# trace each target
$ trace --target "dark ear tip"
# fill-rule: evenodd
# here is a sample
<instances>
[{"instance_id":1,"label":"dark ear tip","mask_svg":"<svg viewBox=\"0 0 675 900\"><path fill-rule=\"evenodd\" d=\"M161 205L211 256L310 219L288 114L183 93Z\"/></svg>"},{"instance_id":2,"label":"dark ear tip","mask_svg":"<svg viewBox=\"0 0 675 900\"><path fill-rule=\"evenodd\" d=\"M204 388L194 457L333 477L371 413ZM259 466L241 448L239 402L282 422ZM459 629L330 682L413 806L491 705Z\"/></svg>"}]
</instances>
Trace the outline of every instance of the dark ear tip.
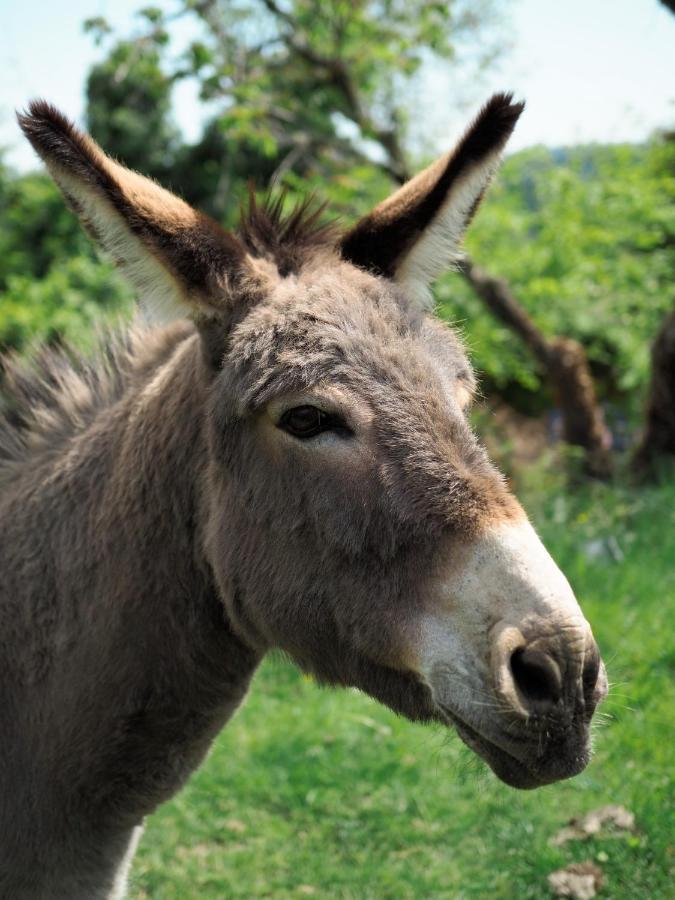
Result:
<instances>
[{"instance_id":1,"label":"dark ear tip","mask_svg":"<svg viewBox=\"0 0 675 900\"><path fill-rule=\"evenodd\" d=\"M509 91L505 92L497 92L491 96L486 105L492 107L511 110L517 110L519 114L525 108L525 101L513 102L513 92Z\"/></svg>"},{"instance_id":2,"label":"dark ear tip","mask_svg":"<svg viewBox=\"0 0 675 900\"><path fill-rule=\"evenodd\" d=\"M525 101L513 102L513 94L510 92L501 92L493 95L487 102L479 115L479 119L485 117L508 124L513 128L525 108Z\"/></svg>"},{"instance_id":3,"label":"dark ear tip","mask_svg":"<svg viewBox=\"0 0 675 900\"><path fill-rule=\"evenodd\" d=\"M29 102L27 111L17 111L17 121L23 132L33 145L38 147L42 145L48 137L58 134L71 137L75 131L75 126L63 113L47 101L43 99L35 99Z\"/></svg>"},{"instance_id":4,"label":"dark ear tip","mask_svg":"<svg viewBox=\"0 0 675 900\"><path fill-rule=\"evenodd\" d=\"M472 145L477 157L493 150L500 150L505 145L513 130L525 106L524 102L513 102L513 93L497 93L492 96L482 108L465 136L464 143Z\"/></svg>"}]
</instances>

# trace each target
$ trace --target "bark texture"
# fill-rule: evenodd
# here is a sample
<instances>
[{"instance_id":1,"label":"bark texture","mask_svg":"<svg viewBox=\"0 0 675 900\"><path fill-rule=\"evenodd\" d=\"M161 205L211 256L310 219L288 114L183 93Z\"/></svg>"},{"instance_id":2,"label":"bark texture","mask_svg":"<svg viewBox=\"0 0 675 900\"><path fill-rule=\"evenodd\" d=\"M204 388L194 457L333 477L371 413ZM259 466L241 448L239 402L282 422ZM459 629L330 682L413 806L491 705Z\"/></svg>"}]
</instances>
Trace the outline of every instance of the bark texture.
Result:
<instances>
[{"instance_id":1,"label":"bark texture","mask_svg":"<svg viewBox=\"0 0 675 900\"><path fill-rule=\"evenodd\" d=\"M645 423L642 435L632 462L634 471L641 476L647 476L653 471L655 462L660 458L675 455L675 309L665 317L652 347L652 368L645 413Z\"/></svg>"},{"instance_id":2,"label":"bark texture","mask_svg":"<svg viewBox=\"0 0 675 900\"><path fill-rule=\"evenodd\" d=\"M467 257L461 264L461 272L477 294L493 314L521 338L539 362L552 389L563 419L563 437L566 442L582 448L585 452L585 466L588 473L596 477L608 477L612 470L611 435L605 423L602 410L598 402L585 350L578 341L566 337L546 338L514 297L506 282L487 274Z\"/></svg>"}]
</instances>

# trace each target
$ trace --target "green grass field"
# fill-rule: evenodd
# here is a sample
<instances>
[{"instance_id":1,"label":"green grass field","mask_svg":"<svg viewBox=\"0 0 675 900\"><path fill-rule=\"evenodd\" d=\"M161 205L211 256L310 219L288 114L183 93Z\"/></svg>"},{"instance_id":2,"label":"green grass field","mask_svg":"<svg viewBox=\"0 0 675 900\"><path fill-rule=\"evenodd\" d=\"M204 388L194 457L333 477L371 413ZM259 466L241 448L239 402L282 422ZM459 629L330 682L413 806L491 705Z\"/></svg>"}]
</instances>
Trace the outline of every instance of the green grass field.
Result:
<instances>
[{"instance_id":1,"label":"green grass field","mask_svg":"<svg viewBox=\"0 0 675 900\"><path fill-rule=\"evenodd\" d=\"M540 898L549 896L546 874L575 860L593 860L604 870L605 882L600 897L657 899L674 896L672 777L675 771L673 624L675 620L675 485L639 490L593 486L575 494L558 490L535 494L529 510L549 548L572 582L602 648L613 687L595 736L596 754L588 769L576 779L529 793L516 792L499 783L451 733L407 723L358 692L321 690L280 658L269 658L257 674L247 703L221 735L207 761L185 790L150 819L132 873L132 898L326 897L337 898ZM623 804L636 815L636 831L552 847L549 840L571 817L610 803Z\"/></svg>"}]
</instances>

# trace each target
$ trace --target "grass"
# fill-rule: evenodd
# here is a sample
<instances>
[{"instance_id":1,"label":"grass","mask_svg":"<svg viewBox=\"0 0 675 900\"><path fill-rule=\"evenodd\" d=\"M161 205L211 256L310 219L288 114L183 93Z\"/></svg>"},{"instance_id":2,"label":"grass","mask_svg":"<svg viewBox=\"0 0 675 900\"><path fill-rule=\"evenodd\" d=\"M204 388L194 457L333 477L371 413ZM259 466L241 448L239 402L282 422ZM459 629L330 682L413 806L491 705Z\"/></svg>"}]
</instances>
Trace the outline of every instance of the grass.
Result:
<instances>
[{"instance_id":1,"label":"grass","mask_svg":"<svg viewBox=\"0 0 675 900\"><path fill-rule=\"evenodd\" d=\"M614 687L603 709L608 715L597 733L595 759L578 778L530 793L515 792L498 782L452 734L406 722L357 692L321 690L280 658L268 658L256 678L248 701L218 739L209 758L184 791L151 817L132 871L132 898L286 898L307 896L341 898L540 898L548 896L546 874L573 861L594 859L606 874L601 897L655 899L672 897L674 743L672 729L675 657L671 638L675 608L675 484L640 490L592 485L574 494L553 486L532 493L531 513L548 546L571 580L603 651ZM611 802L626 805L636 816L637 832L551 847L550 839L571 817Z\"/></svg>"}]
</instances>

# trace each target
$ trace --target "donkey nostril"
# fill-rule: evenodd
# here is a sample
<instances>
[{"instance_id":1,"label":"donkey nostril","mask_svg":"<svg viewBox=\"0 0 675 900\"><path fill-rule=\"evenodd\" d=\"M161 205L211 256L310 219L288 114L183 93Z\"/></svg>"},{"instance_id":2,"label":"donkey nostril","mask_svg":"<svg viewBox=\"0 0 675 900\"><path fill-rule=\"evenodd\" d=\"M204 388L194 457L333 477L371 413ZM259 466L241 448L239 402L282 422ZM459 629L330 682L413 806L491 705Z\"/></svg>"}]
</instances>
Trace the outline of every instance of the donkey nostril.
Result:
<instances>
[{"instance_id":1,"label":"donkey nostril","mask_svg":"<svg viewBox=\"0 0 675 900\"><path fill-rule=\"evenodd\" d=\"M582 674L583 691L587 704L594 705L604 695L601 688L599 698L595 697L600 674L601 661L599 651L595 642L587 654Z\"/></svg>"},{"instance_id":2,"label":"donkey nostril","mask_svg":"<svg viewBox=\"0 0 675 900\"><path fill-rule=\"evenodd\" d=\"M510 662L512 674L516 685L522 697L526 704L538 708L551 706L559 700L562 694L562 686L559 668L551 656L539 650L522 648L513 652Z\"/></svg>"}]
</instances>

